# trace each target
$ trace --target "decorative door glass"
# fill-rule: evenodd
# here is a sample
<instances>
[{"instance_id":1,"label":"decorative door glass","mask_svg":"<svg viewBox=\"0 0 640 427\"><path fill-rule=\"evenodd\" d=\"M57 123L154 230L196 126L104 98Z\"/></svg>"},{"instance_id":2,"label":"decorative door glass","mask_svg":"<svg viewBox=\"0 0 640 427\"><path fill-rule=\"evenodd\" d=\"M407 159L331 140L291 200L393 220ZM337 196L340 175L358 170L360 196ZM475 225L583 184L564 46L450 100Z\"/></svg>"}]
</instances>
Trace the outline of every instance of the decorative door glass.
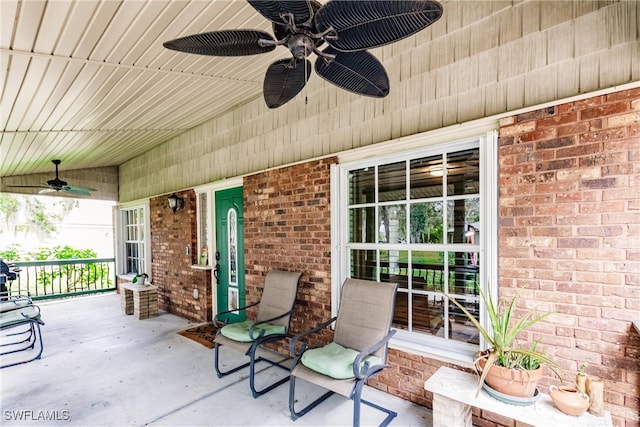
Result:
<instances>
[{"instance_id":1,"label":"decorative door glass","mask_svg":"<svg viewBox=\"0 0 640 427\"><path fill-rule=\"evenodd\" d=\"M228 292L228 300L229 310L233 310L238 308L238 289L237 252L238 233L237 220L237 214L235 209L230 208L227 213L228 240L227 244L228 250L228 257L229 261L228 266L228 283L229 287Z\"/></svg>"}]
</instances>

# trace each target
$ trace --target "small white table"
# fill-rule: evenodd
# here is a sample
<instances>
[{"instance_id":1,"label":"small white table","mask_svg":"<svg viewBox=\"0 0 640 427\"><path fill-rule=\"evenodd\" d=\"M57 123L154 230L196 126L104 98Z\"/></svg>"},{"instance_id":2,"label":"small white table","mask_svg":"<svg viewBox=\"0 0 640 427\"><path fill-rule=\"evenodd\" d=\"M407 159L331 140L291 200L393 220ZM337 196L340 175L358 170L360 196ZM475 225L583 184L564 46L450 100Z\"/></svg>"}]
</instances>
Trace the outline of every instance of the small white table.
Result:
<instances>
[{"instance_id":1,"label":"small white table","mask_svg":"<svg viewBox=\"0 0 640 427\"><path fill-rule=\"evenodd\" d=\"M475 407L535 426L546 427L569 427L612 426L610 413L606 412L604 417L597 417L587 412L578 417L566 415L557 409L548 395L544 393L534 404L527 406L520 406L504 403L490 396L485 390L481 390L476 399L476 394L478 381L475 375L446 367L442 367L426 381L424 389L433 393L433 427L442 427L459 426L472 427L472 421L471 408Z\"/></svg>"},{"instance_id":2,"label":"small white table","mask_svg":"<svg viewBox=\"0 0 640 427\"><path fill-rule=\"evenodd\" d=\"M123 312L128 315L133 314L136 318L140 320L158 316L158 300L157 287L152 285L146 285L142 286L130 283L125 283L121 285L121 304Z\"/></svg>"}]
</instances>

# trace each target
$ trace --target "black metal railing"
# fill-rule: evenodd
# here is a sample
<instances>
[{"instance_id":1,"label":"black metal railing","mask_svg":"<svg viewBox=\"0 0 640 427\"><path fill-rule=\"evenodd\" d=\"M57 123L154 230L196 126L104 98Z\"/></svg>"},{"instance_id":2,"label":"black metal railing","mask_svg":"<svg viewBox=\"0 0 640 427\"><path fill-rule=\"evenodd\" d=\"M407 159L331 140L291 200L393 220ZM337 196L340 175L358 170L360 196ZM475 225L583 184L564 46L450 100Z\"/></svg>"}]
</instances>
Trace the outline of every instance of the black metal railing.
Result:
<instances>
[{"instance_id":1,"label":"black metal railing","mask_svg":"<svg viewBox=\"0 0 640 427\"><path fill-rule=\"evenodd\" d=\"M29 295L35 300L58 298L111 291L116 290L116 279L115 258L97 258L93 259L75 259L15 262L13 264L18 273L16 279L5 282L9 295Z\"/></svg>"}]
</instances>

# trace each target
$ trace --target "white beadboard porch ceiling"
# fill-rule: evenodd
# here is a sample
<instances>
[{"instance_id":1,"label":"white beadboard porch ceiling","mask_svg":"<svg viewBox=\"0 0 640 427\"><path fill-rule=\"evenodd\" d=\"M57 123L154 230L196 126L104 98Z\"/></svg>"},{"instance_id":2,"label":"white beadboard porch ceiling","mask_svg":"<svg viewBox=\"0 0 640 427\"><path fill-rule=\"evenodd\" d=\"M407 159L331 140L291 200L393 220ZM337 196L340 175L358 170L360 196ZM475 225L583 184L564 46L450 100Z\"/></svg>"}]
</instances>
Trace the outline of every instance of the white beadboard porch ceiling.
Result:
<instances>
[{"instance_id":1,"label":"white beadboard porch ceiling","mask_svg":"<svg viewBox=\"0 0 640 427\"><path fill-rule=\"evenodd\" d=\"M243 0L120 0L20 0L1 0L0 5L0 48L2 72L0 107L0 177L53 171L52 159L62 159L61 170L116 166L201 123L253 98L262 96L263 75L270 63L290 54L283 47L264 55L224 58L193 55L166 50L162 42L191 34L222 29L251 28L271 32L271 24Z\"/></svg>"}]
</instances>

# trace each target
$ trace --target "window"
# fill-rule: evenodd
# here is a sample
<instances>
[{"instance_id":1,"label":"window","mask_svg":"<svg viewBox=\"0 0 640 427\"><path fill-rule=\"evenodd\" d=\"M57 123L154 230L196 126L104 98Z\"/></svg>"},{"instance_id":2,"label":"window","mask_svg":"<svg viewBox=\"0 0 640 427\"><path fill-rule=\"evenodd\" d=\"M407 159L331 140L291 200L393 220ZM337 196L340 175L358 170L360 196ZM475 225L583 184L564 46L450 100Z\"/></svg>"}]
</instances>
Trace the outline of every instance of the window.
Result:
<instances>
[{"instance_id":1,"label":"window","mask_svg":"<svg viewBox=\"0 0 640 427\"><path fill-rule=\"evenodd\" d=\"M493 238L486 231L494 214L485 212L485 181L481 169L481 137L464 143L449 144L403 155L338 166L338 175L333 178L340 182L338 198L343 201L338 208L340 249L340 270L348 277L399 283L392 327L398 329L398 337L413 348L428 351L435 348L449 355L456 353L467 356L478 350L481 339L476 328L456 306L444 297L444 292L455 298L484 324L484 315L481 311L479 293L487 265L484 249Z\"/></svg>"},{"instance_id":2,"label":"window","mask_svg":"<svg viewBox=\"0 0 640 427\"><path fill-rule=\"evenodd\" d=\"M141 273L151 274L151 267L146 260L150 259L148 253L149 249L147 241L149 234L147 215L147 209L143 206L138 206L120 210L120 237L119 250L122 261L119 266L119 274L130 275Z\"/></svg>"},{"instance_id":3,"label":"window","mask_svg":"<svg viewBox=\"0 0 640 427\"><path fill-rule=\"evenodd\" d=\"M198 244L199 251L198 256L198 264L202 266L208 266L210 262L209 257L209 244L210 238L208 217L209 213L208 192L198 192L197 207Z\"/></svg>"}]
</instances>

